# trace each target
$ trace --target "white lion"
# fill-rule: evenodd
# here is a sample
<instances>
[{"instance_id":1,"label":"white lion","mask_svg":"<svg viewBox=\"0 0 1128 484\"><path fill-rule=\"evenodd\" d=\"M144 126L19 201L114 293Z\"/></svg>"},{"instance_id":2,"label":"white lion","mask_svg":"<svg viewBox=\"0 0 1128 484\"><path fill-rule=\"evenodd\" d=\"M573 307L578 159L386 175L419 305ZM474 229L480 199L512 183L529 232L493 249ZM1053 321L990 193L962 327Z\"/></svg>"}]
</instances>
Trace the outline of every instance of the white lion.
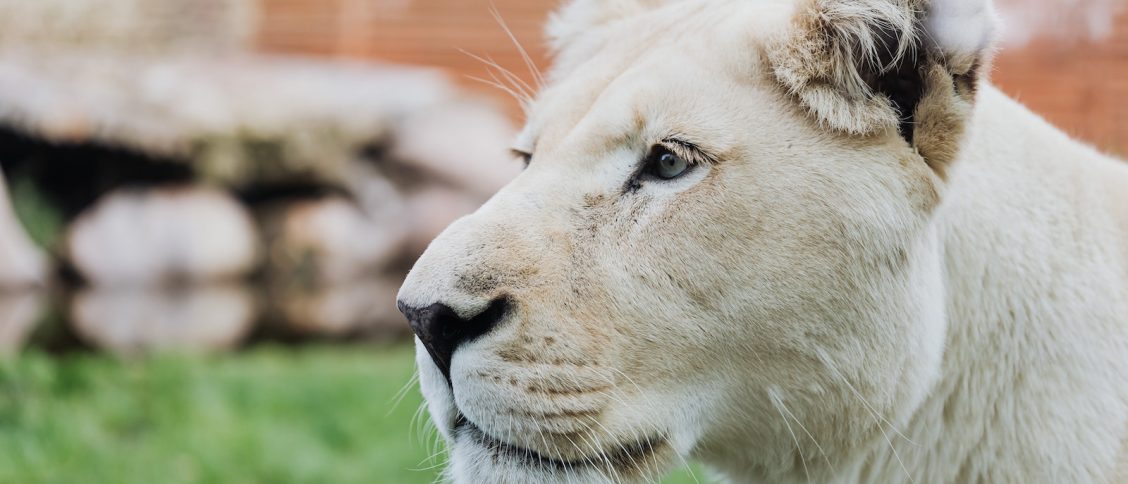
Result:
<instances>
[{"instance_id":1,"label":"white lion","mask_svg":"<svg viewBox=\"0 0 1128 484\"><path fill-rule=\"evenodd\" d=\"M1128 480L1128 167L1069 138L985 82L995 23L990 3L911 0L708 1L574 0L553 18L550 29L557 61L516 146L529 157L527 170L475 213L456 222L431 244L400 289L400 305L418 335L420 383L434 421L448 444L451 478L462 483L649 481L690 459L733 482L1091 483Z\"/></svg>"}]
</instances>

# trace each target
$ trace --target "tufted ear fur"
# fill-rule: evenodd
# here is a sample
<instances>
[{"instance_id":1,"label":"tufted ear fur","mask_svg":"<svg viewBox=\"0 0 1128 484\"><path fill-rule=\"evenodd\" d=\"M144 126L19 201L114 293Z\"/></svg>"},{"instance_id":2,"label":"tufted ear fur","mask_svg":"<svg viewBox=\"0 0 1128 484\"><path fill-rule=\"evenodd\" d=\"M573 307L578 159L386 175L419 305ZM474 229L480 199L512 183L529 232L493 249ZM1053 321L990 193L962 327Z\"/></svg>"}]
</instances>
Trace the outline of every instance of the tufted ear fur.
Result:
<instances>
[{"instance_id":1,"label":"tufted ear fur","mask_svg":"<svg viewBox=\"0 0 1128 484\"><path fill-rule=\"evenodd\" d=\"M865 136L896 129L939 174L956 157L965 122L970 115L978 79L988 61L996 22L991 0L804 0L795 15L793 28L768 46L767 55L776 79L824 126L842 133Z\"/></svg>"}]
</instances>

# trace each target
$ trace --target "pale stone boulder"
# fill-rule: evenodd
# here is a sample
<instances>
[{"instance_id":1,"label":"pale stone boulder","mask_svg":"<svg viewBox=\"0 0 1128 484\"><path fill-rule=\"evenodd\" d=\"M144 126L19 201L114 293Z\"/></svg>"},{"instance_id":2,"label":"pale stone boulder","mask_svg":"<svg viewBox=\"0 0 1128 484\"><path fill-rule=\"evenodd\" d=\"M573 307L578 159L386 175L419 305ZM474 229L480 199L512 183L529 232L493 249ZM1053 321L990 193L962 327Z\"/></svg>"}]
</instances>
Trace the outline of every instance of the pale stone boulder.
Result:
<instances>
[{"instance_id":1,"label":"pale stone boulder","mask_svg":"<svg viewBox=\"0 0 1128 484\"><path fill-rule=\"evenodd\" d=\"M0 355L15 353L22 348L38 321L44 308L44 296L38 291L31 291L25 290L0 293Z\"/></svg>"},{"instance_id":2,"label":"pale stone boulder","mask_svg":"<svg viewBox=\"0 0 1128 484\"><path fill-rule=\"evenodd\" d=\"M472 194L439 185L431 185L407 195L404 204L404 223L408 231L407 248L409 254L420 255L430 242L449 225L455 220L476 210L482 203L482 199Z\"/></svg>"},{"instance_id":3,"label":"pale stone boulder","mask_svg":"<svg viewBox=\"0 0 1128 484\"><path fill-rule=\"evenodd\" d=\"M79 291L70 303L69 314L75 333L84 341L101 349L120 354L128 354L155 351L214 351L230 349L240 344L251 331L258 312L258 304L252 293L242 286L228 284L174 289L142 288L86 288Z\"/></svg>"},{"instance_id":4,"label":"pale stone boulder","mask_svg":"<svg viewBox=\"0 0 1128 484\"><path fill-rule=\"evenodd\" d=\"M298 278L318 284L346 282L379 271L389 264L400 252L406 232L403 225L394 220L374 216L346 198L338 196L327 196L322 198L293 201L284 204L267 223L268 271L271 277L286 279Z\"/></svg>"},{"instance_id":5,"label":"pale stone boulder","mask_svg":"<svg viewBox=\"0 0 1128 484\"><path fill-rule=\"evenodd\" d=\"M413 112L394 127L392 135L393 144L391 154L394 159L406 160L452 185L459 187L483 200L494 193L520 173L522 166L509 151L517 133L510 120L499 110L490 105L477 102L462 101L443 104Z\"/></svg>"},{"instance_id":6,"label":"pale stone boulder","mask_svg":"<svg viewBox=\"0 0 1128 484\"><path fill-rule=\"evenodd\" d=\"M222 191L197 187L120 190L102 198L69 226L65 241L64 254L84 278L93 284L113 286L155 284L171 281L210 281L234 279L245 276L256 267L259 249L255 224L247 209L232 197Z\"/></svg>"},{"instance_id":7,"label":"pale stone boulder","mask_svg":"<svg viewBox=\"0 0 1128 484\"><path fill-rule=\"evenodd\" d=\"M409 335L409 328L396 310L395 299L401 281L390 279L386 277L370 277L348 282L314 287L292 287L276 294L271 298L279 321L290 331L298 334L337 337L359 334L390 337Z\"/></svg>"}]
</instances>

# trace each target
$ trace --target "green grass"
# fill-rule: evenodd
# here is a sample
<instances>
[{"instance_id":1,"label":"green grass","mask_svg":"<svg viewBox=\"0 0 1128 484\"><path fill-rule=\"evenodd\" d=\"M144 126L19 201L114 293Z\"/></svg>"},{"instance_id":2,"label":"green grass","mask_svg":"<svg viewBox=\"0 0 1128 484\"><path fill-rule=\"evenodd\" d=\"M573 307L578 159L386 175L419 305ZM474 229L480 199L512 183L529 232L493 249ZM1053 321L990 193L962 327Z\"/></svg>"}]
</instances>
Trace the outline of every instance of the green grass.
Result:
<instances>
[{"instance_id":1,"label":"green grass","mask_svg":"<svg viewBox=\"0 0 1128 484\"><path fill-rule=\"evenodd\" d=\"M394 398L413 373L410 347L305 347L260 347L241 353L213 356L168 355L129 360L94 354L51 355L30 351L0 362L0 483L431 483L437 478L436 461L427 459L434 447L411 420L421 401L416 388L410 387L398 406ZM676 483L694 482L685 471L663 482Z\"/></svg>"},{"instance_id":2,"label":"green grass","mask_svg":"<svg viewBox=\"0 0 1128 484\"><path fill-rule=\"evenodd\" d=\"M57 242L64 228L64 222L62 212L35 184L30 178L19 173L14 173L9 180L10 197L16 217L20 220L32 241L42 248L53 248Z\"/></svg>"}]
</instances>

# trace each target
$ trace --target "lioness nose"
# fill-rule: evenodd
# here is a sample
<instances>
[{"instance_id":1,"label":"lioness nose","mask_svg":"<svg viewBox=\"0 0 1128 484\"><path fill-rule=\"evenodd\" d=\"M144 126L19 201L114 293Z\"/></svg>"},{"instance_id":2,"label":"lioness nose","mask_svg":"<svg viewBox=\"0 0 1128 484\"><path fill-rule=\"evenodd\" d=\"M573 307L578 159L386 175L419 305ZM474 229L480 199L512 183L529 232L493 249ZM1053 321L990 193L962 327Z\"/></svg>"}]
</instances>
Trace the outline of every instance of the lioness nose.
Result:
<instances>
[{"instance_id":1,"label":"lioness nose","mask_svg":"<svg viewBox=\"0 0 1128 484\"><path fill-rule=\"evenodd\" d=\"M460 344L478 337L488 332L504 317L509 305L508 299L504 297L495 298L484 310L475 315L467 317L461 316L452 308L442 303L435 303L425 307L411 307L397 300L397 307L407 318L412 329L428 351L432 359L449 382L451 361L454 352Z\"/></svg>"}]
</instances>

